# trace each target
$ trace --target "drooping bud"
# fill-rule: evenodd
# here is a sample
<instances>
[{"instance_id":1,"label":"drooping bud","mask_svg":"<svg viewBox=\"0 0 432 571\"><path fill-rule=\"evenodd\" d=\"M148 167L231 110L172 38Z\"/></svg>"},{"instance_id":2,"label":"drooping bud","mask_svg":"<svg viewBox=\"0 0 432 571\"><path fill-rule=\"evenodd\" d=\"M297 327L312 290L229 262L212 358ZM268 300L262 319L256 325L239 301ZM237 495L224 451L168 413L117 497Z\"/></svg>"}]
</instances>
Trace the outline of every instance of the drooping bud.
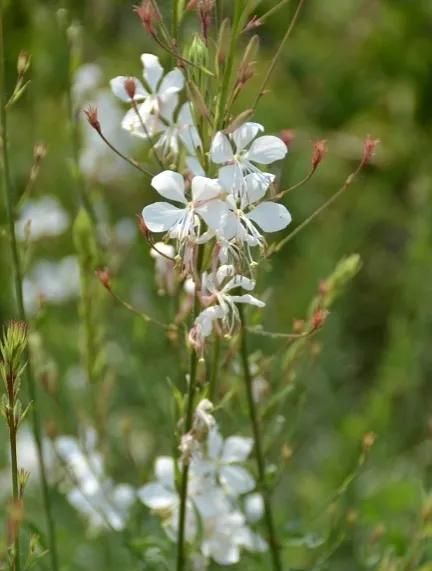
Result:
<instances>
[{"instance_id":1,"label":"drooping bud","mask_svg":"<svg viewBox=\"0 0 432 571\"><path fill-rule=\"evenodd\" d=\"M31 57L29 53L27 51L23 50L19 53L19 54L17 62L17 72L19 77L23 77L27 72L30 66L31 61Z\"/></svg>"},{"instance_id":2,"label":"drooping bud","mask_svg":"<svg viewBox=\"0 0 432 571\"><path fill-rule=\"evenodd\" d=\"M319 140L314 143L312 158L312 167L313 171L315 171L325 156L327 152L327 140Z\"/></svg>"},{"instance_id":3,"label":"drooping bud","mask_svg":"<svg viewBox=\"0 0 432 571\"><path fill-rule=\"evenodd\" d=\"M312 330L315 331L321 328L324 324L328 317L329 313L327 310L323 309L319 309L313 314L312 319Z\"/></svg>"},{"instance_id":4,"label":"drooping bud","mask_svg":"<svg viewBox=\"0 0 432 571\"><path fill-rule=\"evenodd\" d=\"M143 26L147 33L148 33L152 36L156 35L155 25L157 25L160 21L160 17L159 13L155 9L153 3L149 0L143 0L141 4L134 7L134 10L140 19Z\"/></svg>"},{"instance_id":5,"label":"drooping bud","mask_svg":"<svg viewBox=\"0 0 432 571\"><path fill-rule=\"evenodd\" d=\"M95 274L103 286L109 291L111 291L111 275L109 270L107 267L95 270Z\"/></svg>"},{"instance_id":6,"label":"drooping bud","mask_svg":"<svg viewBox=\"0 0 432 571\"><path fill-rule=\"evenodd\" d=\"M374 139L368 135L364 142L363 148L363 152L362 165L365 166L369 164L375 153L376 148L380 141L379 139Z\"/></svg>"},{"instance_id":7,"label":"drooping bud","mask_svg":"<svg viewBox=\"0 0 432 571\"><path fill-rule=\"evenodd\" d=\"M87 120L91 127L95 129L98 133L101 133L101 125L98 119L98 112L96 107L90 106L88 108L84 110L84 114L86 115Z\"/></svg>"}]
</instances>

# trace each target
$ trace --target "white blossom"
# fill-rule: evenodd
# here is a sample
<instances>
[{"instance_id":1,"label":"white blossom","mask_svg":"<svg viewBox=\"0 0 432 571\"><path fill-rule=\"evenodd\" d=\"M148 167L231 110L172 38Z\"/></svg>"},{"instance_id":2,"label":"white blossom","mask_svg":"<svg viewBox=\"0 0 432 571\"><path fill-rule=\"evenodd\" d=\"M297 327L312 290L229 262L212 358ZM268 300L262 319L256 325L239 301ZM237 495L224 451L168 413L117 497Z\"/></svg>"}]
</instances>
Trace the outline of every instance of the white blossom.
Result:
<instances>
[{"instance_id":1,"label":"white blossom","mask_svg":"<svg viewBox=\"0 0 432 571\"><path fill-rule=\"evenodd\" d=\"M70 225L70 218L67 212L56 198L52 196L45 196L38 199L28 200L22 208L16 226L17 237L21 240L28 238L33 241L41 238L58 236L64 233Z\"/></svg>"}]
</instances>

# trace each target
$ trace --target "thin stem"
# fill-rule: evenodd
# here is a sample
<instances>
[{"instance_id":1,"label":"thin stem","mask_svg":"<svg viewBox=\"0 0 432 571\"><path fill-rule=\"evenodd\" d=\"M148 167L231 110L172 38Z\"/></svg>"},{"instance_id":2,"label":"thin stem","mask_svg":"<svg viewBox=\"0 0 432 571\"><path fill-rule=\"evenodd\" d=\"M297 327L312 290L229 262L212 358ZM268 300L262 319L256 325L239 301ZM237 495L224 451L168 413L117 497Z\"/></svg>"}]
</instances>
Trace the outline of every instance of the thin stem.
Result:
<instances>
[{"instance_id":1,"label":"thin stem","mask_svg":"<svg viewBox=\"0 0 432 571\"><path fill-rule=\"evenodd\" d=\"M219 371L220 352L221 346L221 338L217 335L214 342L213 353L211 368L210 378L209 385L209 401L214 402L216 396L218 375Z\"/></svg>"},{"instance_id":2,"label":"thin stem","mask_svg":"<svg viewBox=\"0 0 432 571\"><path fill-rule=\"evenodd\" d=\"M319 216L319 215L336 201L348 188L350 186L365 164L363 159L356 170L350 175L348 177L340 189L336 192L297 227L273 248L269 251L268 256L280 250L284 245L290 241L300 232Z\"/></svg>"},{"instance_id":3,"label":"thin stem","mask_svg":"<svg viewBox=\"0 0 432 571\"><path fill-rule=\"evenodd\" d=\"M279 546L276 535L269 491L266 482L266 472L261 433L257 408L253 395L252 384L252 375L250 370L246 320L243 307L239 303L239 310L241 322L240 339L240 348L242 365L250 419L253 434L258 475L258 484L262 494L264 503L264 512L270 549L272 560L273 571L282 571L282 564L280 556Z\"/></svg>"},{"instance_id":4,"label":"thin stem","mask_svg":"<svg viewBox=\"0 0 432 571\"><path fill-rule=\"evenodd\" d=\"M5 57L3 27L3 17L4 11L3 0L0 0L0 122L0 133L2 160L2 183L6 208L8 231L11 248L13 271L14 286L19 319L26 322L26 316L23 299L22 276L21 264L15 230L13 189L10 173L8 147L7 116L5 108L6 99L5 72ZM25 356L27 364L25 372L29 395L33 405L31 410L32 428L36 446L39 466L44 508L47 520L49 553L52 571L58 571L58 563L54 521L52 514L51 503L44 461L37 391L33 375L29 350L27 348Z\"/></svg>"},{"instance_id":5,"label":"thin stem","mask_svg":"<svg viewBox=\"0 0 432 571\"><path fill-rule=\"evenodd\" d=\"M299 0L297 7L286 32L271 62L260 88L253 105L253 109L255 109L260 101L262 96L264 95L265 89L276 65L281 54L294 28L303 5L305 0Z\"/></svg>"},{"instance_id":6,"label":"thin stem","mask_svg":"<svg viewBox=\"0 0 432 571\"><path fill-rule=\"evenodd\" d=\"M189 472L189 463L184 460L181 475L180 488L179 492L180 496L179 519L178 525L177 544L177 554L176 571L184 571L186 559L185 556L185 537ZM191 347L190 352L189 375L188 389L185 420L184 421L183 433L185 434L191 430L193 421L194 403L195 399L198 356L196 351ZM193 317L197 315L199 308L199 301L198 286L195 290ZM198 253L197 268L197 273L199 273L202 265L203 255L203 248L201 247Z\"/></svg>"},{"instance_id":7,"label":"thin stem","mask_svg":"<svg viewBox=\"0 0 432 571\"><path fill-rule=\"evenodd\" d=\"M272 199L273 201L277 201L284 197L287 194L299 188L305 184L311 179L314 174L316 170L314 167L304 178L290 187L281 191L275 195Z\"/></svg>"},{"instance_id":8,"label":"thin stem","mask_svg":"<svg viewBox=\"0 0 432 571\"><path fill-rule=\"evenodd\" d=\"M262 24L265 20L271 16L290 1L291 0L281 0L278 4L274 6L261 16L260 15L259 20L260 24Z\"/></svg>"},{"instance_id":9,"label":"thin stem","mask_svg":"<svg viewBox=\"0 0 432 571\"><path fill-rule=\"evenodd\" d=\"M9 399L9 422L8 420L9 428L10 445L11 461L11 471L13 494L13 499L16 507L19 503L20 500L19 495L18 472L17 452L16 437L17 433L16 428L16 424L14 412L14 404L13 400ZM19 526L14 526L14 536L15 534L14 543L15 548L14 559L14 571L20 571L21 564L20 563L20 535Z\"/></svg>"}]
</instances>

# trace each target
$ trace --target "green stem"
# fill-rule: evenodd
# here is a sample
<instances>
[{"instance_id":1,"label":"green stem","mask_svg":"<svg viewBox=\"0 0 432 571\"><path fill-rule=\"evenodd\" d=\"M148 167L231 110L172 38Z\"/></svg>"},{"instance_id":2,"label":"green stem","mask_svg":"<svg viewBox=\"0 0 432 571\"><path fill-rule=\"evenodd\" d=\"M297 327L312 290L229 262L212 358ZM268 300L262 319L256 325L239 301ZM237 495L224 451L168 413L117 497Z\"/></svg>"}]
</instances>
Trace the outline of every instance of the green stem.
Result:
<instances>
[{"instance_id":1,"label":"green stem","mask_svg":"<svg viewBox=\"0 0 432 571\"><path fill-rule=\"evenodd\" d=\"M16 434L16 426L14 412L13 414L14 405L13 401L9 401L9 430L10 442L11 464L11 472L14 504L17 506L19 501L18 467L17 457ZM16 526L14 543L15 547L14 560L14 571L20 571L20 535L19 526Z\"/></svg>"},{"instance_id":2,"label":"green stem","mask_svg":"<svg viewBox=\"0 0 432 571\"><path fill-rule=\"evenodd\" d=\"M219 372L219 363L220 357L221 341L219 336L216 336L214 343L212 365L209 384L209 401L214 402L216 395L218 374Z\"/></svg>"},{"instance_id":3,"label":"green stem","mask_svg":"<svg viewBox=\"0 0 432 571\"><path fill-rule=\"evenodd\" d=\"M177 554L176 571L184 571L186 559L185 556L185 535L189 471L189 464L185 461L182 468L179 495L180 493L179 521L177 539ZM191 347L190 352L189 379L185 420L184 422L183 435L190 431L192 427L196 386L198 358L196 351ZM197 315L199 308L199 304L198 287L195 291L193 317ZM196 269L198 274L201 269L203 257L203 247L199 249Z\"/></svg>"},{"instance_id":4,"label":"green stem","mask_svg":"<svg viewBox=\"0 0 432 571\"><path fill-rule=\"evenodd\" d=\"M3 0L0 0L0 125L0 134L2 158L2 184L6 209L6 213L11 250L13 269L14 286L19 319L26 322L23 297L21 264L15 230L14 208L12 184L10 173L8 147L7 116L5 108L6 100L5 69L5 56L3 26L3 17L4 11ZM58 571L57 550L54 523L44 461L37 391L31 365L30 355L27 348L26 353L27 366L26 371L26 379L29 395L33 405L31 410L32 428L36 446L40 472L43 502L47 521L48 533L48 542L52 571Z\"/></svg>"},{"instance_id":5,"label":"green stem","mask_svg":"<svg viewBox=\"0 0 432 571\"><path fill-rule=\"evenodd\" d=\"M247 326L243 307L239 304L239 310L241 322L240 341L240 348L242 365L248 404L249 414L253 434L258 475L258 484L263 497L265 521L272 560L272 566L274 571L282 571L282 565L278 542L276 537L275 528L269 492L266 482L266 474L265 463L261 433L257 408L254 400L252 386L252 376L249 364L248 353Z\"/></svg>"}]
</instances>

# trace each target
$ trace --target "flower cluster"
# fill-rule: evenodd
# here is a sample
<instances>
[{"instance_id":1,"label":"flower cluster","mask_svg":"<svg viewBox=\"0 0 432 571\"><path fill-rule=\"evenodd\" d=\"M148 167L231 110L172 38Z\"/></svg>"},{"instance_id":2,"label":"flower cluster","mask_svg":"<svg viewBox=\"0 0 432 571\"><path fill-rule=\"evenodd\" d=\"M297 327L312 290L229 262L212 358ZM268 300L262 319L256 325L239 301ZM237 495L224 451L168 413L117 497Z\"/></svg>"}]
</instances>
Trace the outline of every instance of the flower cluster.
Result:
<instances>
[{"instance_id":1,"label":"flower cluster","mask_svg":"<svg viewBox=\"0 0 432 571\"><path fill-rule=\"evenodd\" d=\"M74 437L64 436L57 437L53 444L54 453L60 459L65 471L67 486L66 498L74 508L85 516L91 528L95 530L102 528L110 528L116 530L122 530L125 526L129 510L135 499L135 494L133 488L126 484L115 484L105 473L104 464L102 456L97 450L97 443L95 431L88 429L85 435L85 442L83 447Z\"/></svg>"},{"instance_id":2,"label":"flower cluster","mask_svg":"<svg viewBox=\"0 0 432 571\"><path fill-rule=\"evenodd\" d=\"M255 289L254 269L257 264L256 253L260 254L266 246L265 234L282 230L291 222L291 217L286 207L266 197L275 182L275 175L266 171L268 165L285 158L288 149L279 137L262 135L263 126L254 122L245 122L236 128L215 132L206 149L197 127L196 110L191 102L180 103L185 81L183 73L178 67L165 75L157 57L151 54L143 54L141 58L144 69L143 82L134 77L118 76L111 81L112 90L120 99L131 104L121 125L132 134L148 140L161 165L176 164L176 170L164 170L152 178L151 186L164 200L145 206L142 215L145 231L149 234L163 234L163 243L158 243L158 252L174 261L184 279L192 279L201 307L189 334L189 341L197 351L202 352L207 338L215 331L220 334L231 334L239 318L238 303L263 307L264 303L249 293ZM175 264L166 263L157 254L158 285L160 290L169 292L173 290L172 272ZM205 256L197 254L200 249L205 251Z\"/></svg>"},{"instance_id":3,"label":"flower cluster","mask_svg":"<svg viewBox=\"0 0 432 571\"><path fill-rule=\"evenodd\" d=\"M230 565L239 562L242 549L257 552L266 551L267 545L263 538L252 530L251 525L260 519L263 513L262 496L253 492L256 486L254 478L242 464L247 460L253 445L252 439L239 436L230 436L224 440L214 419L210 413L211 403L205 400L200 402L195 412L193 431L183 437L182 444L183 462L189 462L189 479L186 509L186 540L199 550L199 554L207 560L212 559L220 565ZM180 500L175 481L176 463L172 457L161 456L156 459L155 466L156 481L146 484L137 493L142 502L160 517L169 538L176 542L178 527L178 515ZM185 459L185 446L190 452Z\"/></svg>"}]
</instances>

